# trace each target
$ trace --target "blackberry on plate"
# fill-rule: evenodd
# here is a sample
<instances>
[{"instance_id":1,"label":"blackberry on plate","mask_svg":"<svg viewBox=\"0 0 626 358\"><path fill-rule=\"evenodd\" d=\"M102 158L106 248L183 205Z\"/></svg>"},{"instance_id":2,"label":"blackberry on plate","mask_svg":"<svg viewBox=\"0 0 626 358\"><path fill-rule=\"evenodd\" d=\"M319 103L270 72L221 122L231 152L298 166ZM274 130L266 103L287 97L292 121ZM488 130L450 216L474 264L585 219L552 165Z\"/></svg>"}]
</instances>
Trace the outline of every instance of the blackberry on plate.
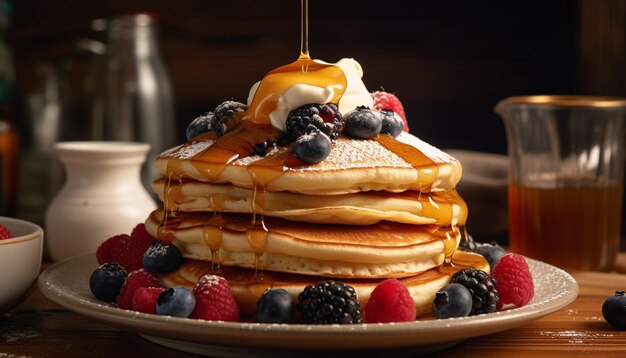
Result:
<instances>
[{"instance_id":1,"label":"blackberry on plate","mask_svg":"<svg viewBox=\"0 0 626 358\"><path fill-rule=\"evenodd\" d=\"M382 119L367 107L363 106L358 106L355 110L348 112L345 117L345 123L344 134L353 138L360 139L367 139L372 138L380 133L382 129Z\"/></svg>"},{"instance_id":2,"label":"blackberry on plate","mask_svg":"<svg viewBox=\"0 0 626 358\"><path fill-rule=\"evenodd\" d=\"M97 299L107 302L115 302L116 299L128 275L121 265L117 263L105 263L98 267L92 274L89 281L90 290Z\"/></svg>"},{"instance_id":3,"label":"blackberry on plate","mask_svg":"<svg viewBox=\"0 0 626 358\"><path fill-rule=\"evenodd\" d=\"M451 283L457 283L466 287L470 292L472 296L472 307L470 315L495 312L499 297L497 289L497 280L481 270L471 269L465 269L457 272L452 276Z\"/></svg>"},{"instance_id":4,"label":"blackberry on plate","mask_svg":"<svg viewBox=\"0 0 626 358\"><path fill-rule=\"evenodd\" d=\"M286 121L286 132L289 137L294 140L307 133L307 129L309 125L313 125L326 135L332 140L336 139L343 128L343 121L342 116L335 104L329 103L327 104L307 104L291 111L288 115Z\"/></svg>"},{"instance_id":5,"label":"blackberry on plate","mask_svg":"<svg viewBox=\"0 0 626 358\"><path fill-rule=\"evenodd\" d=\"M325 134L317 128L310 124L307 130L308 132L300 136L295 142L291 150L293 155L299 160L306 163L313 164L318 163L325 159L330 153L332 146L331 139Z\"/></svg>"},{"instance_id":6,"label":"blackberry on plate","mask_svg":"<svg viewBox=\"0 0 626 358\"><path fill-rule=\"evenodd\" d=\"M622 291L616 291L615 295L607 298L603 304L602 308L602 312L603 316L607 322L619 329L626 329L626 292Z\"/></svg>"},{"instance_id":7,"label":"blackberry on plate","mask_svg":"<svg viewBox=\"0 0 626 358\"><path fill-rule=\"evenodd\" d=\"M303 323L310 324L344 324L361 323L362 319L359 302L354 288L346 284L333 281L334 280L325 280L306 287L299 295L296 307L301 314Z\"/></svg>"},{"instance_id":8,"label":"blackberry on plate","mask_svg":"<svg viewBox=\"0 0 626 358\"><path fill-rule=\"evenodd\" d=\"M196 118L190 123L186 129L186 137L188 141L195 137L201 134L211 131L210 127L212 122L214 118L213 112L207 112L207 113Z\"/></svg>"},{"instance_id":9,"label":"blackberry on plate","mask_svg":"<svg viewBox=\"0 0 626 358\"><path fill-rule=\"evenodd\" d=\"M460 317L464 317L469 315L471 311L473 302L471 292L464 286L457 283L452 283L445 286L436 293L433 303L433 312L436 318L440 319L445 318Z\"/></svg>"},{"instance_id":10,"label":"blackberry on plate","mask_svg":"<svg viewBox=\"0 0 626 358\"><path fill-rule=\"evenodd\" d=\"M153 273L163 273L161 274L169 273L179 268L183 261L182 255L179 249L174 244L168 244L158 240L155 240L145 252L143 256L143 265L145 269Z\"/></svg>"},{"instance_id":11,"label":"blackberry on plate","mask_svg":"<svg viewBox=\"0 0 626 358\"><path fill-rule=\"evenodd\" d=\"M389 109L383 109L378 113L381 119L382 123L381 133L388 134L395 138L402 133L404 127L404 123L400 117L396 115L394 111Z\"/></svg>"},{"instance_id":12,"label":"blackberry on plate","mask_svg":"<svg viewBox=\"0 0 626 358\"><path fill-rule=\"evenodd\" d=\"M256 314L256 321L260 323L289 323L292 319L295 307L294 301L291 295L284 289L267 289L257 303Z\"/></svg>"},{"instance_id":13,"label":"blackberry on plate","mask_svg":"<svg viewBox=\"0 0 626 358\"><path fill-rule=\"evenodd\" d=\"M167 315L177 317L188 317L193 311L195 307L195 297L192 291L182 286L175 286L177 287L170 288L161 293L158 298L156 305L156 313L160 315Z\"/></svg>"},{"instance_id":14,"label":"blackberry on plate","mask_svg":"<svg viewBox=\"0 0 626 358\"><path fill-rule=\"evenodd\" d=\"M225 101L216 107L214 113L214 119L211 123L210 127L212 131L221 136L228 132L239 124L239 119L235 115L239 113L243 113L247 109L247 105L234 101Z\"/></svg>"}]
</instances>

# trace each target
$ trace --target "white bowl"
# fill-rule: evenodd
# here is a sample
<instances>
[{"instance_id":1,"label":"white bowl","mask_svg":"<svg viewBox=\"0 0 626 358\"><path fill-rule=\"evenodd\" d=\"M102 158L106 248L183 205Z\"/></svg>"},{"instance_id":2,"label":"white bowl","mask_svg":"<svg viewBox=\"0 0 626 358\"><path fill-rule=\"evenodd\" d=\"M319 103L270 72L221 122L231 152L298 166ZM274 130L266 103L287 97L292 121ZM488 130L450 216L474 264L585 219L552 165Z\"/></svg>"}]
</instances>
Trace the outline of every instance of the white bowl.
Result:
<instances>
[{"instance_id":1,"label":"white bowl","mask_svg":"<svg viewBox=\"0 0 626 358\"><path fill-rule=\"evenodd\" d=\"M0 217L0 224L6 227L13 234L13 238L0 240L0 314L10 310L19 305L29 294L39 274L41 265L43 244L43 231L41 227L26 221L5 217Z\"/></svg>"}]
</instances>

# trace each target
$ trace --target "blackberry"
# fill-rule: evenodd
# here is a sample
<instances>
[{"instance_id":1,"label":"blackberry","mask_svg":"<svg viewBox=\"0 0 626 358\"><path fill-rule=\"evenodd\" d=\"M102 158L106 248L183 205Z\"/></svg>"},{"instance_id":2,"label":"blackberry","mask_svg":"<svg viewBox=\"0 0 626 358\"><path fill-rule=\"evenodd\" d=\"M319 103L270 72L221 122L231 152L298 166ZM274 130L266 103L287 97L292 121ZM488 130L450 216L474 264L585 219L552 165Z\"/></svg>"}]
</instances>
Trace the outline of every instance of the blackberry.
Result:
<instances>
[{"instance_id":1,"label":"blackberry","mask_svg":"<svg viewBox=\"0 0 626 358\"><path fill-rule=\"evenodd\" d=\"M472 308L469 315L472 315L495 312L499 297L497 287L497 280L481 270L471 269L466 269L459 271L452 276L451 283L457 283L466 287L470 292L472 296Z\"/></svg>"},{"instance_id":2,"label":"blackberry","mask_svg":"<svg viewBox=\"0 0 626 358\"><path fill-rule=\"evenodd\" d=\"M330 280L325 280L312 285L308 286L299 294L296 308L301 314L303 323L310 324L344 324L361 323L362 319L359 302L354 288L348 285Z\"/></svg>"},{"instance_id":3,"label":"blackberry","mask_svg":"<svg viewBox=\"0 0 626 358\"><path fill-rule=\"evenodd\" d=\"M312 125L328 136L331 140L335 140L343 128L343 119L341 114L335 104L330 103L328 104L308 104L291 111L287 117L286 122L286 132L292 141L307 133L307 126Z\"/></svg>"},{"instance_id":4,"label":"blackberry","mask_svg":"<svg viewBox=\"0 0 626 358\"><path fill-rule=\"evenodd\" d=\"M225 101L216 107L214 113L213 112L214 118L210 125L210 129L220 137L235 127L239 124L239 120L235 114L243 113L247 109L247 105L234 101Z\"/></svg>"}]
</instances>

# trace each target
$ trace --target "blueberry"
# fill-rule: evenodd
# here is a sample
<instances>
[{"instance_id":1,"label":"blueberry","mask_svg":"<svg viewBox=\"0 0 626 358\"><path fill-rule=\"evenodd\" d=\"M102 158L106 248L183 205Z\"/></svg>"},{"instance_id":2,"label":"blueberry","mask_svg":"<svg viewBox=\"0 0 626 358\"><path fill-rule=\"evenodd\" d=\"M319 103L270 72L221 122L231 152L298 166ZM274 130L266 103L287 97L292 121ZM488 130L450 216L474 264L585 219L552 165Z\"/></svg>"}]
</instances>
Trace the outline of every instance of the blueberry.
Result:
<instances>
[{"instance_id":1,"label":"blueberry","mask_svg":"<svg viewBox=\"0 0 626 358\"><path fill-rule=\"evenodd\" d=\"M436 293L433 303L433 312L437 318L442 319L440 318L463 317L468 316L472 308L472 295L466 287L460 284L453 283L445 286Z\"/></svg>"},{"instance_id":2,"label":"blueberry","mask_svg":"<svg viewBox=\"0 0 626 358\"><path fill-rule=\"evenodd\" d=\"M303 162L311 164L319 163L323 160L330 154L331 146L332 146L330 138L328 136L312 125L307 128L307 133L300 136L293 145L292 150L292 154L298 159Z\"/></svg>"},{"instance_id":3,"label":"blueberry","mask_svg":"<svg viewBox=\"0 0 626 358\"><path fill-rule=\"evenodd\" d=\"M188 140L190 140L195 137L199 135L210 131L210 126L212 121L214 117L213 112L209 112L204 115L202 115L194 119L188 126L186 130L186 136Z\"/></svg>"},{"instance_id":4,"label":"blueberry","mask_svg":"<svg viewBox=\"0 0 626 358\"><path fill-rule=\"evenodd\" d=\"M143 264L145 269L153 273L163 273L163 274L172 272L179 268L183 260L180 250L174 245L165 243L161 241L155 240L143 255Z\"/></svg>"},{"instance_id":5,"label":"blueberry","mask_svg":"<svg viewBox=\"0 0 626 358\"><path fill-rule=\"evenodd\" d=\"M160 294L157 300L156 313L160 315L167 315L177 317L188 317L194 310L196 301L192 291L182 286L175 286L177 287L169 288Z\"/></svg>"},{"instance_id":6,"label":"blueberry","mask_svg":"<svg viewBox=\"0 0 626 358\"><path fill-rule=\"evenodd\" d=\"M602 313L606 321L612 325L619 329L626 329L626 292L622 291L616 291L615 295L607 298L602 307Z\"/></svg>"},{"instance_id":7,"label":"blueberry","mask_svg":"<svg viewBox=\"0 0 626 358\"><path fill-rule=\"evenodd\" d=\"M383 109L378 113L382 121L382 126L381 133L388 134L392 136L392 137L396 137L401 134L404 127L404 124L401 118L397 115L396 115L394 111L387 109Z\"/></svg>"},{"instance_id":8,"label":"blueberry","mask_svg":"<svg viewBox=\"0 0 626 358\"><path fill-rule=\"evenodd\" d=\"M368 139L380 134L382 127L382 122L381 118L368 108L364 106L359 106L354 110L347 113L345 117L345 124L344 133L351 137L359 139Z\"/></svg>"},{"instance_id":9,"label":"blueberry","mask_svg":"<svg viewBox=\"0 0 626 358\"><path fill-rule=\"evenodd\" d=\"M89 281L90 290L97 299L107 302L114 302L119 293L121 288L127 277L127 272L122 267L122 266L116 263L105 263L97 268L92 274Z\"/></svg>"},{"instance_id":10,"label":"blueberry","mask_svg":"<svg viewBox=\"0 0 626 358\"><path fill-rule=\"evenodd\" d=\"M288 323L291 321L294 311L295 305L292 297L285 289L272 289L266 291L262 296L257 303L256 317L256 321L262 323Z\"/></svg>"},{"instance_id":11,"label":"blueberry","mask_svg":"<svg viewBox=\"0 0 626 358\"><path fill-rule=\"evenodd\" d=\"M485 257L488 262L490 266L490 270L493 271L494 268L503 256L507 254L506 250L494 242L490 244L478 244L473 252L475 252Z\"/></svg>"}]
</instances>

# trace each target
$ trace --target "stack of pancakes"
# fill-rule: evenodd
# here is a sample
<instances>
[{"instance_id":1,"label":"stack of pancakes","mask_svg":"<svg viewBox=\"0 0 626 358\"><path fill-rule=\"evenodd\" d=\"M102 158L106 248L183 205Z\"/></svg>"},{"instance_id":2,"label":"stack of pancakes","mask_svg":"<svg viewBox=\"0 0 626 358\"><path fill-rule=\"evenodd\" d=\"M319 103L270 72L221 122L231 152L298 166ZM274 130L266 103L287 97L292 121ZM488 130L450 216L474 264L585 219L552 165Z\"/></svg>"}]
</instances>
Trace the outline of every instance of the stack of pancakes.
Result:
<instances>
[{"instance_id":1,"label":"stack of pancakes","mask_svg":"<svg viewBox=\"0 0 626 358\"><path fill-rule=\"evenodd\" d=\"M335 142L329 156L318 164L306 164L293 159L288 146L274 145L263 155L254 154L255 143L276 142L281 133L274 129L261 130L241 125L221 137L208 132L163 153L157 158L156 166L164 176L153 183L153 188L164 203L164 207L152 213L146 222L147 231L161 239L173 242L188 260L179 270L163 277L164 284L192 286L203 274L217 272L227 278L244 314L253 312L257 300L267 287L285 288L295 297L307 285L324 278L332 278L354 286L363 305L375 286L386 278L398 278L410 289L419 315L429 312L435 292L447 283L452 273L468 266L488 270L488 266L482 257L456 250L467 215L467 207L454 188L461 177L461 166L457 160L408 133L403 133L397 138L384 134L363 141L340 136Z\"/></svg>"}]
</instances>

